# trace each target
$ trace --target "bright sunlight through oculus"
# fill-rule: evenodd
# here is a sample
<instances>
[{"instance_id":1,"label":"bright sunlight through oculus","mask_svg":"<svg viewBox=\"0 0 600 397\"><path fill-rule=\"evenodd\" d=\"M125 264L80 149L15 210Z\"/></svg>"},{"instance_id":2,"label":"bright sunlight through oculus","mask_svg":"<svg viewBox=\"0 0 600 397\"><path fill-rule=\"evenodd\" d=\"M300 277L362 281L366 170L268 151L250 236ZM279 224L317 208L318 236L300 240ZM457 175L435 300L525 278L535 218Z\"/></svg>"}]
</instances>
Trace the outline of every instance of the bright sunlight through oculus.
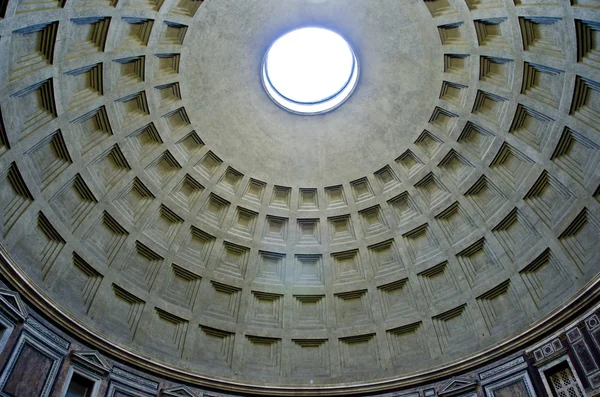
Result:
<instances>
[{"instance_id":1,"label":"bright sunlight through oculus","mask_svg":"<svg viewBox=\"0 0 600 397\"><path fill-rule=\"evenodd\" d=\"M263 83L268 94L277 104L290 111L303 114L314 114L323 113L333 109L340 105L347 99L354 89L358 80L358 64L355 54L347 42L338 34L326 29L313 27L308 27L292 31L277 39L268 50L263 61L262 75Z\"/></svg>"}]
</instances>

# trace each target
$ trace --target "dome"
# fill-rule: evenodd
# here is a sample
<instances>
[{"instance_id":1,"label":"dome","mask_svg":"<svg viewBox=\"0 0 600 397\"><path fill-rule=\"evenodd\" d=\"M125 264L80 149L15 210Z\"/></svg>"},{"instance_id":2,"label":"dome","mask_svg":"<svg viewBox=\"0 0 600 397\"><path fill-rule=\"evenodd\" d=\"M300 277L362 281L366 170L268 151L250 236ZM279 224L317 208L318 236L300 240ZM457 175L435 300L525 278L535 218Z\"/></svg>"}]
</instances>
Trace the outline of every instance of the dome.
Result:
<instances>
[{"instance_id":1,"label":"dome","mask_svg":"<svg viewBox=\"0 0 600 397\"><path fill-rule=\"evenodd\" d=\"M129 364L172 379L243 393L269 394L380 391L462 371L523 346L551 317L591 290L600 272L600 68L598 38L600 19L597 0L421 0L417 1L279 0L0 0L0 245L6 260L0 272L36 309L85 343ZM305 27L328 29L347 42L357 65L349 96L324 113L304 115L277 105L263 83L265 55L279 37Z\"/></svg>"}]
</instances>

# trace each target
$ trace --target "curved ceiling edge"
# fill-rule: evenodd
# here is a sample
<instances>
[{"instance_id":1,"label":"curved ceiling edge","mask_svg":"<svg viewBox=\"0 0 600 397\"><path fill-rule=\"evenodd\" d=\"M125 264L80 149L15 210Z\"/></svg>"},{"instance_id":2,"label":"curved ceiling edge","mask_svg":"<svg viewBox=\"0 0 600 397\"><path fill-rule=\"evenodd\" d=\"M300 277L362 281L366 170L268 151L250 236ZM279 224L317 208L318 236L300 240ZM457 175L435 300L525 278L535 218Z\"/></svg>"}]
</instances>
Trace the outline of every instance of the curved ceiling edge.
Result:
<instances>
[{"instance_id":1,"label":"curved ceiling edge","mask_svg":"<svg viewBox=\"0 0 600 397\"><path fill-rule=\"evenodd\" d=\"M324 390L331 395L345 395L359 393L385 392L413 386L432 380L451 376L460 372L473 369L485 363L517 349L553 331L560 326L565 324L586 309L588 305L600 300L600 274L597 275L560 307L556 309L529 327L518 335L508 339L497 345L460 360L430 370L419 372L396 378L365 383L334 386L303 387L299 386L268 386L234 382L180 370L142 356L114 343L88 327L79 323L63 309L50 300L20 268L0 243L0 273L21 295L54 323L81 340L97 349L138 368L149 371L159 376L163 376L204 387L215 388L230 392L285 396L310 396L323 395Z\"/></svg>"}]
</instances>

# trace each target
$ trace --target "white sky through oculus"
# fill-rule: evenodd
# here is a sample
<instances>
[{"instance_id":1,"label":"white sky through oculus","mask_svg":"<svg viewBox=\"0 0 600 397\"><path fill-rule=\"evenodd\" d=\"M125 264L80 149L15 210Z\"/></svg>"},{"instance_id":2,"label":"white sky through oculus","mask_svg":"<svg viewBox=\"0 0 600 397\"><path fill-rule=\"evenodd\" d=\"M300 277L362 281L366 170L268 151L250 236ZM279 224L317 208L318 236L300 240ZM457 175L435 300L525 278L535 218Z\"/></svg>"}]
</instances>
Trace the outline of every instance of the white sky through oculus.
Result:
<instances>
[{"instance_id":1,"label":"white sky through oculus","mask_svg":"<svg viewBox=\"0 0 600 397\"><path fill-rule=\"evenodd\" d=\"M283 96L292 101L303 103L312 103L325 100L341 91L349 81L355 66L353 53L347 42L338 34L322 28L310 27L292 31L276 40L269 50L266 59L266 72L272 86Z\"/></svg>"}]
</instances>

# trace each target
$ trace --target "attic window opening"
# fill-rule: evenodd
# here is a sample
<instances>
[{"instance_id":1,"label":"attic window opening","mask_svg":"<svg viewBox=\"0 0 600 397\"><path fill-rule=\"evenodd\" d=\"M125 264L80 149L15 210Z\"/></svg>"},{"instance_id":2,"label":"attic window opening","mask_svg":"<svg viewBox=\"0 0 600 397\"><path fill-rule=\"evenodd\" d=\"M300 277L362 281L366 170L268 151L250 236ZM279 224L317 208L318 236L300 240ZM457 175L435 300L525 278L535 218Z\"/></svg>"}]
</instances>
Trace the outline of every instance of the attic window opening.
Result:
<instances>
[{"instance_id":1,"label":"attic window opening","mask_svg":"<svg viewBox=\"0 0 600 397\"><path fill-rule=\"evenodd\" d=\"M261 74L263 85L270 98L281 107L293 113L309 115L325 113L338 107L352 94L358 81L359 73L359 66L357 58L351 47L342 36L330 30L316 27L307 27L291 31L277 39L266 52L263 62Z\"/></svg>"}]
</instances>

